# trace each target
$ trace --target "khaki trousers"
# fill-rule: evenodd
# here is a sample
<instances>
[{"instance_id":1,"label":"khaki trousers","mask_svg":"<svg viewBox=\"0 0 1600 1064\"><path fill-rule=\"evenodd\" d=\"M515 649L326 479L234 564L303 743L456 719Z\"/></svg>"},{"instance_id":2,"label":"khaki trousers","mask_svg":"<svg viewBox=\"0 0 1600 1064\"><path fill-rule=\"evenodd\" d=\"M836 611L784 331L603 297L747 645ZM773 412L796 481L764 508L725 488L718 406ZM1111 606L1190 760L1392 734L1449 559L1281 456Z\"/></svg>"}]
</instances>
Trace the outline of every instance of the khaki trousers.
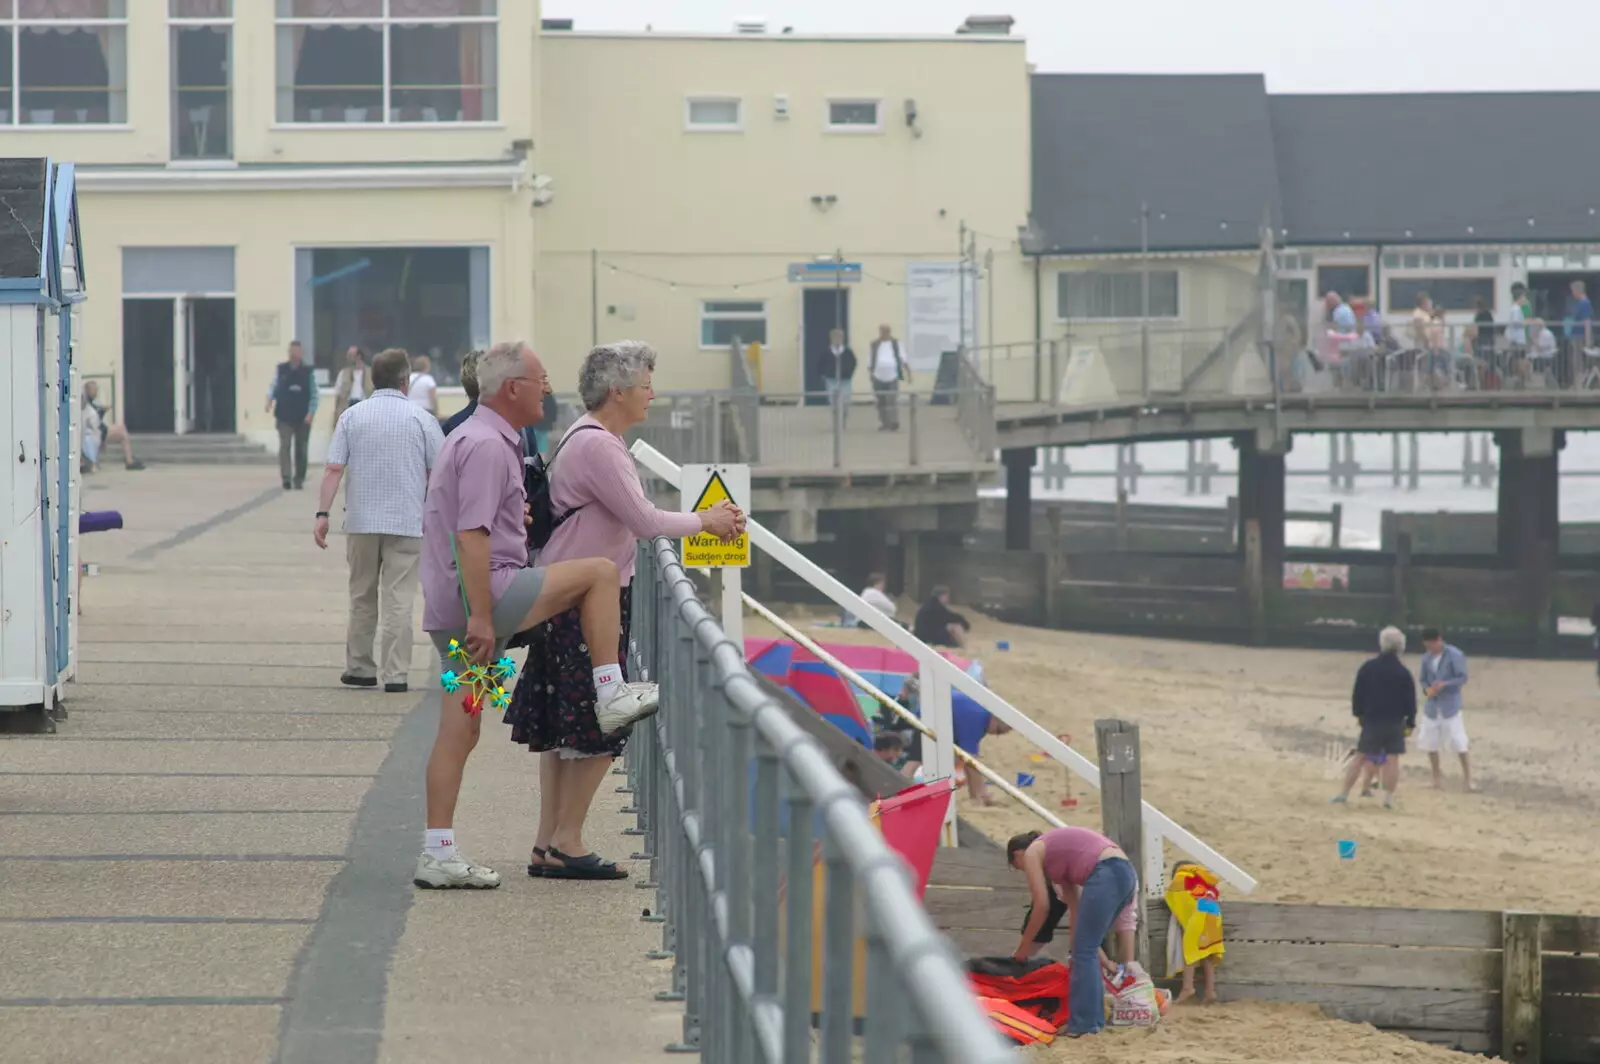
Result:
<instances>
[{"instance_id":1,"label":"khaki trousers","mask_svg":"<svg viewBox=\"0 0 1600 1064\"><path fill-rule=\"evenodd\" d=\"M413 652L413 609L422 544L422 538L380 534L346 534L350 600L346 672L353 676L378 678L385 684L406 682ZM382 672L374 660L374 642L382 613Z\"/></svg>"}]
</instances>

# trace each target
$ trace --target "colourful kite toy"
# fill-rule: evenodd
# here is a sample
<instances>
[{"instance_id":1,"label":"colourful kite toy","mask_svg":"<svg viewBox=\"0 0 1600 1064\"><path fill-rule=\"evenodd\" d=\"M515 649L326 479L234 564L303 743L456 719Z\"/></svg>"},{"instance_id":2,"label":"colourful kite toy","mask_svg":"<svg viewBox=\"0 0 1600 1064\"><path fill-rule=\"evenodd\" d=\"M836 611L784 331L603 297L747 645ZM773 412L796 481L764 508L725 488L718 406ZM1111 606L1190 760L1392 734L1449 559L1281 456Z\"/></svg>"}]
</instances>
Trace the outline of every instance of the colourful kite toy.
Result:
<instances>
[{"instance_id":1,"label":"colourful kite toy","mask_svg":"<svg viewBox=\"0 0 1600 1064\"><path fill-rule=\"evenodd\" d=\"M484 708L503 709L509 706L510 696L502 684L516 673L516 664L508 655L491 664L481 665L472 663L468 651L453 638L448 645L448 657L462 664L462 671L446 670L441 675L442 688L448 693L453 693L465 686L468 692L462 707L467 714L478 715Z\"/></svg>"}]
</instances>

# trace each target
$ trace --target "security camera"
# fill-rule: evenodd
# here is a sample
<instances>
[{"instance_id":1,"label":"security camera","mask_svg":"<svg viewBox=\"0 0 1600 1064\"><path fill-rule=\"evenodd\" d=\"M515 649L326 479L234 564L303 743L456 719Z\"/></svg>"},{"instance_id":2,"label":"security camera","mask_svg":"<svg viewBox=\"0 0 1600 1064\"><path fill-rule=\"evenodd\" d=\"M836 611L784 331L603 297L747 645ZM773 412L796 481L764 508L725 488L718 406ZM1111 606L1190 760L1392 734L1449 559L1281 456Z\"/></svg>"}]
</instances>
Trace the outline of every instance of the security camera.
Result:
<instances>
[{"instance_id":1,"label":"security camera","mask_svg":"<svg viewBox=\"0 0 1600 1064\"><path fill-rule=\"evenodd\" d=\"M547 175L537 175L531 183L532 197L532 204L536 207L547 205L554 200L553 179Z\"/></svg>"}]
</instances>

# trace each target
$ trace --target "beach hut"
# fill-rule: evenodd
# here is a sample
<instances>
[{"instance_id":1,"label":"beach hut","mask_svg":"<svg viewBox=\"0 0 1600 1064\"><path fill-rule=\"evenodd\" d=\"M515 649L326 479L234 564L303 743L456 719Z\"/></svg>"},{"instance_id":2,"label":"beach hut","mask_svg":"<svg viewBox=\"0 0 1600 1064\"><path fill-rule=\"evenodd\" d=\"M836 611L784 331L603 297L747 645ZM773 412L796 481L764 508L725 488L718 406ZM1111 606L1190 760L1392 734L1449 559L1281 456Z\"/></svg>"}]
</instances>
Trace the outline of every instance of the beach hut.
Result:
<instances>
[{"instance_id":1,"label":"beach hut","mask_svg":"<svg viewBox=\"0 0 1600 1064\"><path fill-rule=\"evenodd\" d=\"M0 629L0 710L32 712L50 729L66 682L75 672L77 632L73 606L77 568L79 412L72 356L76 306L84 297L73 165L37 158L0 158L0 281L0 438L8 448L0 477L0 492L9 502L0 518L0 603L6 622Z\"/></svg>"}]
</instances>

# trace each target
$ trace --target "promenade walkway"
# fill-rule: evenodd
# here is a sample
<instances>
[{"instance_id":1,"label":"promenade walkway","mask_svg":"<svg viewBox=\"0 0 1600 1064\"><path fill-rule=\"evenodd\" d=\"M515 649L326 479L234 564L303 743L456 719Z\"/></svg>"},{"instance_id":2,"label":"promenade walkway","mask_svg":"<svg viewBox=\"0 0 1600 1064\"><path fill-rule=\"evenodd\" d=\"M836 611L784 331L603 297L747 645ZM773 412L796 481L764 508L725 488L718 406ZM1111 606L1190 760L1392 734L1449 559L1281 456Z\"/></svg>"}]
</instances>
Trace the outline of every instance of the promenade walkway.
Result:
<instances>
[{"instance_id":1,"label":"promenade walkway","mask_svg":"<svg viewBox=\"0 0 1600 1064\"><path fill-rule=\"evenodd\" d=\"M669 974L642 956L659 942L658 926L638 920L655 895L624 884L548 883L523 876L537 811L536 759L510 743L498 719L488 719L468 774L457 824L469 855L502 871L504 887L485 893L417 892L409 882L423 829L422 775L438 712L436 664L419 629L407 696L341 688L346 595L342 540L320 553L309 538L314 491L282 493L270 468L161 466L136 475L110 470L89 480L84 508L122 510L128 530L86 537L83 554L101 573L82 582L81 677L70 688L69 717L54 736L0 734L0 1063L110 1059L122 1064L406 1064L455 1060L541 1062L653 1060L681 1032L679 1008L651 1000ZM619 860L634 850L611 778L596 802L592 846Z\"/></svg>"}]
</instances>

